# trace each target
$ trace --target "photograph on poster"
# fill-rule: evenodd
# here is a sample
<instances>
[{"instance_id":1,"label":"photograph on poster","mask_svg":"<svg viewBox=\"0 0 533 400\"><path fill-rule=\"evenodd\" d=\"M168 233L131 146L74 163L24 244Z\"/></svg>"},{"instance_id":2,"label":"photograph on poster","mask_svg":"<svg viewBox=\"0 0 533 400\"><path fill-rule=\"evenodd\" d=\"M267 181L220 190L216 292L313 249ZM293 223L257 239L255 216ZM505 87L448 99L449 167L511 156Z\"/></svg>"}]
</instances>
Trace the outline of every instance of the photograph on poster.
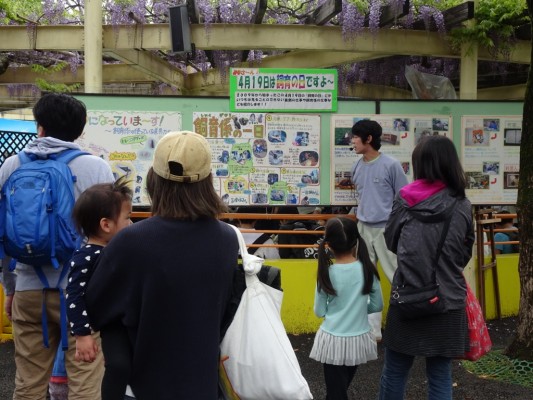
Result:
<instances>
[{"instance_id":1,"label":"photograph on poster","mask_svg":"<svg viewBox=\"0 0 533 400\"><path fill-rule=\"evenodd\" d=\"M252 196L252 203L255 204L265 204L268 202L268 198L266 193L253 193Z\"/></svg>"},{"instance_id":2,"label":"photograph on poster","mask_svg":"<svg viewBox=\"0 0 533 400\"><path fill-rule=\"evenodd\" d=\"M245 186L243 181L228 181L227 184L228 192L231 194L240 193L244 190L244 186Z\"/></svg>"},{"instance_id":3,"label":"photograph on poster","mask_svg":"<svg viewBox=\"0 0 533 400\"><path fill-rule=\"evenodd\" d=\"M467 189L484 189L489 190L489 185L490 179L488 174L484 174L479 172L465 172L467 180Z\"/></svg>"},{"instance_id":4,"label":"photograph on poster","mask_svg":"<svg viewBox=\"0 0 533 400\"><path fill-rule=\"evenodd\" d=\"M272 130L268 132L268 140L272 143L284 143L286 140L287 134L285 131L279 130Z\"/></svg>"},{"instance_id":5,"label":"photograph on poster","mask_svg":"<svg viewBox=\"0 0 533 400\"><path fill-rule=\"evenodd\" d=\"M343 127L341 128L335 128L334 132L335 136L335 145L340 146L347 146L351 145L351 128Z\"/></svg>"},{"instance_id":6,"label":"photograph on poster","mask_svg":"<svg viewBox=\"0 0 533 400\"><path fill-rule=\"evenodd\" d=\"M495 175L499 174L500 168L500 163L498 162L483 162L483 173L485 173L491 175Z\"/></svg>"},{"instance_id":7,"label":"photograph on poster","mask_svg":"<svg viewBox=\"0 0 533 400\"><path fill-rule=\"evenodd\" d=\"M219 177L224 177L228 176L228 169L220 168L222 169L216 169L216 176Z\"/></svg>"},{"instance_id":8,"label":"photograph on poster","mask_svg":"<svg viewBox=\"0 0 533 400\"><path fill-rule=\"evenodd\" d=\"M295 205L298 204L298 198L297 194L293 193L289 193L287 196L287 204L291 205Z\"/></svg>"},{"instance_id":9,"label":"photograph on poster","mask_svg":"<svg viewBox=\"0 0 533 400\"><path fill-rule=\"evenodd\" d=\"M521 142L521 129L511 128L507 128L505 129L504 130L504 146L520 146Z\"/></svg>"},{"instance_id":10,"label":"photograph on poster","mask_svg":"<svg viewBox=\"0 0 533 400\"><path fill-rule=\"evenodd\" d=\"M465 146L489 146L490 138L490 133L483 130L479 128L465 128Z\"/></svg>"},{"instance_id":11,"label":"photograph on poster","mask_svg":"<svg viewBox=\"0 0 533 400\"><path fill-rule=\"evenodd\" d=\"M316 166L318 163L318 153L314 151L305 151L300 153L299 157L299 161L300 165L305 166Z\"/></svg>"},{"instance_id":12,"label":"photograph on poster","mask_svg":"<svg viewBox=\"0 0 533 400\"><path fill-rule=\"evenodd\" d=\"M269 173L267 178L267 182L269 185L273 185L275 183L279 181L279 175L274 173Z\"/></svg>"},{"instance_id":13,"label":"photograph on poster","mask_svg":"<svg viewBox=\"0 0 533 400\"><path fill-rule=\"evenodd\" d=\"M354 186L351 179L351 172L349 171L336 171L335 174L335 189L346 190L353 190Z\"/></svg>"},{"instance_id":14,"label":"photograph on poster","mask_svg":"<svg viewBox=\"0 0 533 400\"><path fill-rule=\"evenodd\" d=\"M449 123L447 119L433 118L432 121L432 129L435 131L446 131L450 130L448 128Z\"/></svg>"},{"instance_id":15,"label":"photograph on poster","mask_svg":"<svg viewBox=\"0 0 533 400\"><path fill-rule=\"evenodd\" d=\"M281 202L285 201L285 191L281 190L272 190L270 193L270 200L276 202Z\"/></svg>"},{"instance_id":16,"label":"photograph on poster","mask_svg":"<svg viewBox=\"0 0 533 400\"><path fill-rule=\"evenodd\" d=\"M498 119L483 119L483 124L484 130L495 132L493 131L499 131L500 127L500 120Z\"/></svg>"},{"instance_id":17,"label":"photograph on poster","mask_svg":"<svg viewBox=\"0 0 533 400\"><path fill-rule=\"evenodd\" d=\"M318 174L318 170L313 170L308 174L303 175L301 179L301 183L314 185L318 184L319 180Z\"/></svg>"},{"instance_id":18,"label":"photograph on poster","mask_svg":"<svg viewBox=\"0 0 533 400\"><path fill-rule=\"evenodd\" d=\"M279 165L282 163L283 159L283 151L281 150L272 150L270 151L269 152L269 161L270 165Z\"/></svg>"},{"instance_id":19,"label":"photograph on poster","mask_svg":"<svg viewBox=\"0 0 533 400\"><path fill-rule=\"evenodd\" d=\"M242 151L234 150L231 153L231 160L238 164L242 165L251 160L251 154L249 150L246 149Z\"/></svg>"},{"instance_id":20,"label":"photograph on poster","mask_svg":"<svg viewBox=\"0 0 533 400\"><path fill-rule=\"evenodd\" d=\"M308 146L309 142L309 132L296 132L296 136L293 142L293 145L298 146Z\"/></svg>"},{"instance_id":21,"label":"photograph on poster","mask_svg":"<svg viewBox=\"0 0 533 400\"><path fill-rule=\"evenodd\" d=\"M219 156L217 158L218 162L225 163L223 164L228 164L229 160L229 153L227 150L223 150Z\"/></svg>"},{"instance_id":22,"label":"photograph on poster","mask_svg":"<svg viewBox=\"0 0 533 400\"><path fill-rule=\"evenodd\" d=\"M267 152L267 142L263 139L255 139L253 143L253 153L255 157L259 158L263 158L266 156Z\"/></svg>"},{"instance_id":23,"label":"photograph on poster","mask_svg":"<svg viewBox=\"0 0 533 400\"><path fill-rule=\"evenodd\" d=\"M448 132L444 131L433 131L428 128L424 129L419 129L415 128L414 135L415 146L416 145L417 145L423 137L430 136L439 136L437 135L444 136L448 136Z\"/></svg>"},{"instance_id":24,"label":"photograph on poster","mask_svg":"<svg viewBox=\"0 0 533 400\"><path fill-rule=\"evenodd\" d=\"M518 188L519 178L519 173L517 172L504 172L504 189L516 189Z\"/></svg>"},{"instance_id":25,"label":"photograph on poster","mask_svg":"<svg viewBox=\"0 0 533 400\"><path fill-rule=\"evenodd\" d=\"M382 144L385 145L400 145L400 141L398 135L394 133L387 132L383 132L381 139Z\"/></svg>"},{"instance_id":26,"label":"photograph on poster","mask_svg":"<svg viewBox=\"0 0 533 400\"><path fill-rule=\"evenodd\" d=\"M408 131L409 129L409 119L396 118L393 122L393 130L396 131Z\"/></svg>"},{"instance_id":27,"label":"photograph on poster","mask_svg":"<svg viewBox=\"0 0 533 400\"><path fill-rule=\"evenodd\" d=\"M408 175L410 172L410 162L401 162L401 165L403 170L406 175Z\"/></svg>"}]
</instances>

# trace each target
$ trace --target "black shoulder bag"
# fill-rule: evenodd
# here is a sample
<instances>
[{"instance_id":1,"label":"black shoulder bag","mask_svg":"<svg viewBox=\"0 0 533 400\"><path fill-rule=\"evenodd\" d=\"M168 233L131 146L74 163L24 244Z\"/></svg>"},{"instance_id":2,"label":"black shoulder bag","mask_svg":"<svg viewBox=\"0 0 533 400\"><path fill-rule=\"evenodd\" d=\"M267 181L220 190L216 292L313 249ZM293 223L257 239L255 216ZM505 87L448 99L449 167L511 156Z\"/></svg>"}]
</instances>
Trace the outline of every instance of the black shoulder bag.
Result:
<instances>
[{"instance_id":1,"label":"black shoulder bag","mask_svg":"<svg viewBox=\"0 0 533 400\"><path fill-rule=\"evenodd\" d=\"M444 242L446 238L449 227L455 206L457 202L455 201L452 205L447 208L446 213L445 222L438 245L435 262L432 268L432 284L422 287L414 287L402 285L394 287L391 292L390 305L396 309L404 319L415 319L435 314L439 314L447 312L447 307L443 298L441 297L439 285L436 279L436 270ZM421 222L428 223L436 222L435 216L429 216L425 217L412 213L413 217Z\"/></svg>"}]
</instances>

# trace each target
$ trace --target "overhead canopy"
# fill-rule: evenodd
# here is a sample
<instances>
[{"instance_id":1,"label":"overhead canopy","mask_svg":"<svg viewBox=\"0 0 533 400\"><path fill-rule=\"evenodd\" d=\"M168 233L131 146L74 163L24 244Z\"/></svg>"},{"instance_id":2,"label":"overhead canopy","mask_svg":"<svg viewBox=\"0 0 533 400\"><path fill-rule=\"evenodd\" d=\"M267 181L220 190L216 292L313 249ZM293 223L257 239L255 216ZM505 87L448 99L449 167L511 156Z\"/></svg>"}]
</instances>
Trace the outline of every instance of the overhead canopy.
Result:
<instances>
[{"instance_id":1,"label":"overhead canopy","mask_svg":"<svg viewBox=\"0 0 533 400\"><path fill-rule=\"evenodd\" d=\"M8 119L0 118L0 132L21 133L28 133L35 134L37 133L37 129L35 121L31 121Z\"/></svg>"}]
</instances>

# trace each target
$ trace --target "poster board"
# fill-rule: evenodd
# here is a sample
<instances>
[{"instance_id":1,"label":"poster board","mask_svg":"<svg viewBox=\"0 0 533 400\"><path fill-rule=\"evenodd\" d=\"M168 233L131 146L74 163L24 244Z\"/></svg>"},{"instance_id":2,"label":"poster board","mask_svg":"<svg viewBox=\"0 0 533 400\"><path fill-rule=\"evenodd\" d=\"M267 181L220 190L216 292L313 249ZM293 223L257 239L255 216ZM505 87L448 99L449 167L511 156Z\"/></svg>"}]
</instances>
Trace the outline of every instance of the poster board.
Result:
<instances>
[{"instance_id":1,"label":"poster board","mask_svg":"<svg viewBox=\"0 0 533 400\"><path fill-rule=\"evenodd\" d=\"M131 181L133 196L132 202L134 206L149 206L149 201L145 186L146 175L152 163L154 149L158 141L165 133L181 129L181 114L177 112L169 112L88 110L87 121L84 132L76 141L84 150L102 158L110 164L115 179L124 176Z\"/></svg>"},{"instance_id":2,"label":"poster board","mask_svg":"<svg viewBox=\"0 0 533 400\"><path fill-rule=\"evenodd\" d=\"M410 182L412 179L411 152L423 136L438 135L453 138L452 117L448 115L421 115L399 114L393 115L375 114L371 115L359 114L352 115L331 115L330 130L331 147L333 154L330 181L331 205L357 205L356 191L351 181L352 166L363 156L354 153L350 141L352 125L360 120L369 119L374 120L380 124L383 130L381 138L381 147L379 151L392 157L399 161Z\"/></svg>"},{"instance_id":3,"label":"poster board","mask_svg":"<svg viewBox=\"0 0 533 400\"><path fill-rule=\"evenodd\" d=\"M516 204L518 190L520 155L520 149L522 130L522 116L466 115L461 118L461 128L462 140L461 147L462 162L467 178L467 188L466 193L471 202L477 204Z\"/></svg>"},{"instance_id":4,"label":"poster board","mask_svg":"<svg viewBox=\"0 0 533 400\"><path fill-rule=\"evenodd\" d=\"M230 206L247 205L320 205L320 115L294 114L212 112L194 112L193 117L193 130L207 138L212 150L212 166L213 182L216 190L224 201Z\"/></svg>"},{"instance_id":5,"label":"poster board","mask_svg":"<svg viewBox=\"0 0 533 400\"><path fill-rule=\"evenodd\" d=\"M404 118L411 116L451 116L451 127L450 131L455 145L461 158L463 158L461 145L463 138L461 123L463 116L483 116L489 118L493 116L521 116L523 111L523 101L452 100L417 100L413 99L387 100L368 100L339 98L337 113L313 113L320 116L320 159L319 196L321 205L330 205L332 198L332 183L333 169L336 163L335 158L335 148L331 143L332 117L342 115L355 116L368 115L397 116ZM194 130L193 113L212 112L230 112L229 97L148 96L111 95L93 94L74 95L86 104L88 110L123 111L133 112L137 110L142 110L146 113L155 112L181 113L181 128L187 130ZM482 199L474 196L471 200L473 204L488 204ZM178 130L179 126L174 126L171 130ZM462 160L463 164L467 164L469 160Z\"/></svg>"}]
</instances>

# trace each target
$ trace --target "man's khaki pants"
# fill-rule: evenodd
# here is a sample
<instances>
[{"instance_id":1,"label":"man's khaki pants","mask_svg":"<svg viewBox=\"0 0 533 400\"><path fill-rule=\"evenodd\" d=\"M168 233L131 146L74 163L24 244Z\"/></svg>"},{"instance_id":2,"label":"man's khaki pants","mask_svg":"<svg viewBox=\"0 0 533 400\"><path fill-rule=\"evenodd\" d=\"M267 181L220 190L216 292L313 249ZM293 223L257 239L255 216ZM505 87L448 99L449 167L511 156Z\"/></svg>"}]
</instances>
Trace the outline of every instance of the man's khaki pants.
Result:
<instances>
[{"instance_id":1,"label":"man's khaki pants","mask_svg":"<svg viewBox=\"0 0 533 400\"><path fill-rule=\"evenodd\" d=\"M388 250L383 233L384 233L384 228L376 228L370 227L359 221L358 224L358 229L361 236L366 243L371 261L377 266L377 261L379 260L382 269L387 278L391 282L397 267L396 255ZM369 322L376 340L381 340L382 336L381 332L382 322L382 312L369 314Z\"/></svg>"},{"instance_id":2,"label":"man's khaki pants","mask_svg":"<svg viewBox=\"0 0 533 400\"><path fill-rule=\"evenodd\" d=\"M17 291L14 296L12 312L15 350L16 376L13 400L45 400L55 356L61 339L60 326L60 306L59 293L55 291L48 291L43 295L43 291ZM69 400L99 400L101 396L101 384L104 371L104 364L99 335L95 334L100 350L96 359L93 363L78 362L74 360L75 350L75 338L68 333L69 339L68 349L65 353L65 364L68 376ZM43 344L42 319L42 305L44 300L46 304L49 340L49 348L45 348Z\"/></svg>"}]
</instances>

